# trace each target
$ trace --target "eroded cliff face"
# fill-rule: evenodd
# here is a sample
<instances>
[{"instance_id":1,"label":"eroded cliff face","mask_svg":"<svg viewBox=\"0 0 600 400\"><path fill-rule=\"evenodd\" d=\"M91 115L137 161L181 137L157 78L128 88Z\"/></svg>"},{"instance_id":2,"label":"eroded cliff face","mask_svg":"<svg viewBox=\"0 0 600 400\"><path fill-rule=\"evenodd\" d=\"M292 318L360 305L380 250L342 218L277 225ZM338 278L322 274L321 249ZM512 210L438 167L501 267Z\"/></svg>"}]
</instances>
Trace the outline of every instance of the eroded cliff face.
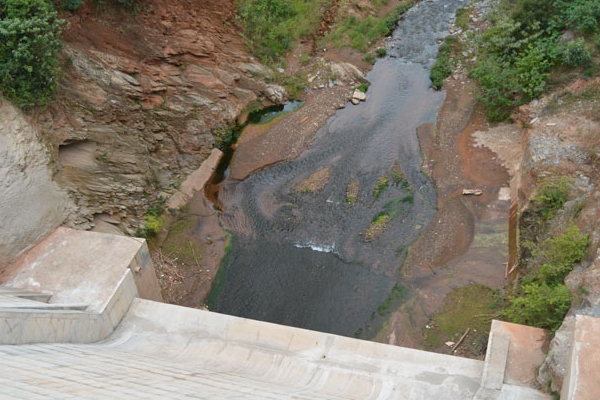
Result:
<instances>
[{"instance_id":1,"label":"eroded cliff face","mask_svg":"<svg viewBox=\"0 0 600 400\"><path fill-rule=\"evenodd\" d=\"M51 169L51 155L47 148L41 144L36 128L29 123L22 113L8 102L0 98L0 210L0 271L24 251L63 222L74 210L74 206L65 192L53 180Z\"/></svg>"},{"instance_id":2,"label":"eroded cliff face","mask_svg":"<svg viewBox=\"0 0 600 400\"><path fill-rule=\"evenodd\" d=\"M253 102L278 103L284 101L285 91L280 86L264 84L271 72L251 58L243 46L242 39L234 22L233 1L172 1L144 0L136 10L103 4L94 7L94 2L87 2L73 14L61 15L70 22L63 36L65 42L64 57L65 73L54 102L31 118L39 129L53 161L56 182L68 192L77 208L65 221L70 226L86 229L92 228L99 219L114 225L129 234L134 234L146 210L161 197L166 198L190 172L197 168L213 147L218 134L224 132L241 112Z\"/></svg>"}]
</instances>

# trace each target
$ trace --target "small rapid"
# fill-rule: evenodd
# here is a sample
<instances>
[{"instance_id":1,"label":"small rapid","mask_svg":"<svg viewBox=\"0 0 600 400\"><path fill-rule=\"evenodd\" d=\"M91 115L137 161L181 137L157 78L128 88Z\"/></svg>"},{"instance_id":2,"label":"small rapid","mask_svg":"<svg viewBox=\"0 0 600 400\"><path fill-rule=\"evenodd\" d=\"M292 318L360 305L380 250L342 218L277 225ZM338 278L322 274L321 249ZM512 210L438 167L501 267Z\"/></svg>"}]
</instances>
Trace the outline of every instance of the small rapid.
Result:
<instances>
[{"instance_id":1,"label":"small rapid","mask_svg":"<svg viewBox=\"0 0 600 400\"><path fill-rule=\"evenodd\" d=\"M416 130L423 123L434 123L444 94L430 89L429 69L435 58L439 41L446 35L457 8L468 3L458 0L421 2L406 13L388 43L388 56L377 61L367 78L371 82L366 102L340 110L317 133L313 144L296 159L258 172L241 182L226 179L219 194L222 207L221 222L233 235L233 246L221 278L222 283L214 305L214 311L261 320L350 336L359 331L400 282L400 271L409 247L436 213L436 194L433 185L421 171L422 160ZM323 171L328 180L322 189L313 191L297 189L312 176ZM381 218L387 218L385 226L373 236L369 231ZM350 197L350 186L355 190Z\"/></svg>"}]
</instances>

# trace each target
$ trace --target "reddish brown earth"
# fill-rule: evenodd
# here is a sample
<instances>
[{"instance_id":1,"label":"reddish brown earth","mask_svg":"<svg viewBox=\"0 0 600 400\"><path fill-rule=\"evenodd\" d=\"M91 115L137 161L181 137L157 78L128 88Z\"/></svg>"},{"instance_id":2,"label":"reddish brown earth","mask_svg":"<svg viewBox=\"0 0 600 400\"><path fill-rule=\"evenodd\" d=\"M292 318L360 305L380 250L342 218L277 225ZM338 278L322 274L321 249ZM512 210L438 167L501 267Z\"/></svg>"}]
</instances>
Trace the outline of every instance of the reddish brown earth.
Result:
<instances>
[{"instance_id":1,"label":"reddish brown earth","mask_svg":"<svg viewBox=\"0 0 600 400\"><path fill-rule=\"evenodd\" d=\"M498 242L498 248L489 247L470 250L477 231L476 226L479 221L486 222L508 220L508 204L496 204L500 187L508 185L508 173L495 159L495 155L487 148L474 146L473 132L487 129L484 117L476 105L474 94L475 86L464 76L457 74L446 82L446 98L438 114L436 127L428 125L419 128L418 133L424 157L423 169L432 179L438 192L438 213L411 249L403 269L404 280L416 294L391 315L389 322L379 334L376 340L407 347L426 349L421 339L423 329L431 317L441 306L445 296L451 288L474 281L494 287L501 287L504 283L504 260L498 252L504 244ZM465 189L483 189L482 196L464 196L461 191ZM443 346L435 351L448 352Z\"/></svg>"}]
</instances>

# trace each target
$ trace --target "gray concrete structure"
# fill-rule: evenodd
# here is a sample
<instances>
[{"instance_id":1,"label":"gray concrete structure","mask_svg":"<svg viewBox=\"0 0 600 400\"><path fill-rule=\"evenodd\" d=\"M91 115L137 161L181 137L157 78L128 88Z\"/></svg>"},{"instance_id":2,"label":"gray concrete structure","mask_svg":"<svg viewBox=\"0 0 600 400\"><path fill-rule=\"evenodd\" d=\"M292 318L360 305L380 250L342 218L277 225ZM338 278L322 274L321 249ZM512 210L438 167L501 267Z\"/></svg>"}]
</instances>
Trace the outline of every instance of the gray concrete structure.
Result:
<instances>
[{"instance_id":1,"label":"gray concrete structure","mask_svg":"<svg viewBox=\"0 0 600 400\"><path fill-rule=\"evenodd\" d=\"M421 351L251 320L137 298L138 291L134 278L147 249L140 239L61 229L20 259L17 269L2 283L10 287L0 290L0 355L0 399L100 399L179 398L212 399L535 399L551 398L529 386L529 381L511 378L510 367L513 357L510 348L525 342L514 339L518 325L494 322L488 357L481 361ZM78 254L74 246L83 246L83 254ZM537 338L538 330L527 337ZM526 326L520 332L529 332Z\"/></svg>"}]
</instances>

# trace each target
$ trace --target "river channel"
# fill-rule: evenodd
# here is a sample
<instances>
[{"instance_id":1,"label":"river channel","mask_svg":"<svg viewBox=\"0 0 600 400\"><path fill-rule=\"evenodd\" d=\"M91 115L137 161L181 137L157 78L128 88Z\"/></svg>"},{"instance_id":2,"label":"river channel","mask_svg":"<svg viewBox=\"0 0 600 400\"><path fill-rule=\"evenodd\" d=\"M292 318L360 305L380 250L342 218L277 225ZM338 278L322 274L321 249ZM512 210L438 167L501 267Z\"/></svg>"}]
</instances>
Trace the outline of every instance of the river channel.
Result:
<instances>
[{"instance_id":1,"label":"river channel","mask_svg":"<svg viewBox=\"0 0 600 400\"><path fill-rule=\"evenodd\" d=\"M364 103L339 110L317 133L313 144L296 159L255 173L244 181L224 180L219 196L222 209L221 222L232 234L232 246L226 267L221 273L222 285L213 307L218 312L348 336L355 335L394 292L401 291L401 268L409 247L436 214L436 192L428 177L421 172L422 158L416 131L423 123L434 123L445 94L430 89L429 69L435 58L439 41L446 35L457 8L466 5L468 1L452 0L423 1L406 13L388 43L388 56L377 61L367 78L371 84ZM327 182L322 189L313 191L299 189L302 183L319 171ZM374 220L383 215L387 217L387 225L374 238L367 233ZM349 196L349 188L358 189L356 196Z\"/></svg>"}]
</instances>

